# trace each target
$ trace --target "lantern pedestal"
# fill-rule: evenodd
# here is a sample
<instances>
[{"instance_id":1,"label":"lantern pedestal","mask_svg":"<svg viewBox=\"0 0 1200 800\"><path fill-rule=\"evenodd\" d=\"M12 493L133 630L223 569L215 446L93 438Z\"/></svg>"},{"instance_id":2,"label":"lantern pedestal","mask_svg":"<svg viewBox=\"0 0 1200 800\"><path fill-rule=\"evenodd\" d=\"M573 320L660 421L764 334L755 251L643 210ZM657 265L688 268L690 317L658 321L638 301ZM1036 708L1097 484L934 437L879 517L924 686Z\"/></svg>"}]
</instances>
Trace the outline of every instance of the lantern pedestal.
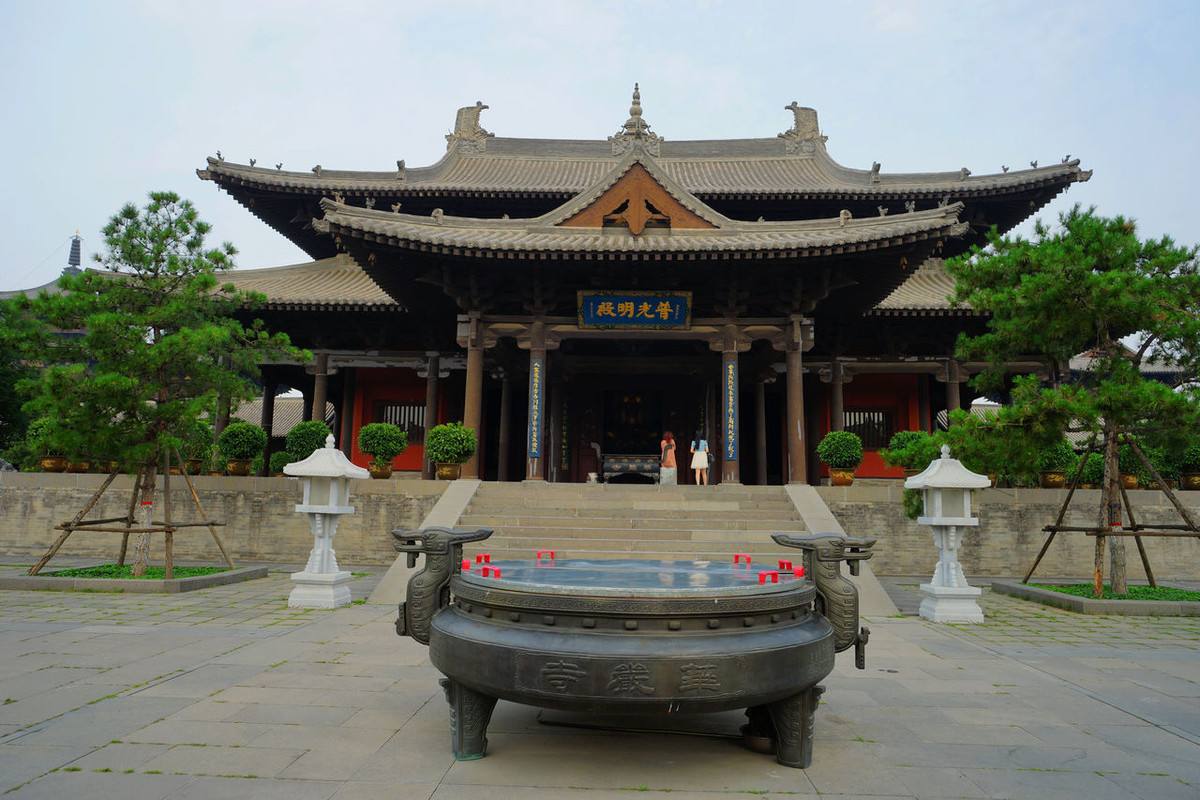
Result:
<instances>
[{"instance_id":1,"label":"lantern pedestal","mask_svg":"<svg viewBox=\"0 0 1200 800\"><path fill-rule=\"evenodd\" d=\"M967 585L960 587L948 587L929 584L920 584L920 590L924 596L918 609L920 617L937 623L982 623L985 619L977 601L983 590Z\"/></svg>"},{"instance_id":2,"label":"lantern pedestal","mask_svg":"<svg viewBox=\"0 0 1200 800\"><path fill-rule=\"evenodd\" d=\"M351 571L341 571L330 573L312 573L305 571L291 574L294 586L288 598L288 607L296 608L332 609L350 605L352 600L349 585L352 579Z\"/></svg>"}]
</instances>

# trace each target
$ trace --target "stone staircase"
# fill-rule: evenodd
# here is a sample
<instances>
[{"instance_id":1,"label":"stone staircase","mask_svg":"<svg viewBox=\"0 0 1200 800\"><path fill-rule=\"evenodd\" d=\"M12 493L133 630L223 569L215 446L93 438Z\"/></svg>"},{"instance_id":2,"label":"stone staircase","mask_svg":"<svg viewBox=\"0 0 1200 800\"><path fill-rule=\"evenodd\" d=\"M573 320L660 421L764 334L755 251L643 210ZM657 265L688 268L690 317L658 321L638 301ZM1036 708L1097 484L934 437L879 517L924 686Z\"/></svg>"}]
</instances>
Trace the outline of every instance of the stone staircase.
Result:
<instances>
[{"instance_id":1,"label":"stone staircase","mask_svg":"<svg viewBox=\"0 0 1200 800\"><path fill-rule=\"evenodd\" d=\"M555 550L557 558L613 558L730 560L733 553L751 553L755 564L773 564L780 555L798 557L798 550L779 547L770 538L771 532L805 532L805 526L782 486L679 486L507 483L483 482L459 520L458 528L491 527L496 531L489 540L466 547L467 556L486 551L495 559L529 559L539 550Z\"/></svg>"}]
</instances>

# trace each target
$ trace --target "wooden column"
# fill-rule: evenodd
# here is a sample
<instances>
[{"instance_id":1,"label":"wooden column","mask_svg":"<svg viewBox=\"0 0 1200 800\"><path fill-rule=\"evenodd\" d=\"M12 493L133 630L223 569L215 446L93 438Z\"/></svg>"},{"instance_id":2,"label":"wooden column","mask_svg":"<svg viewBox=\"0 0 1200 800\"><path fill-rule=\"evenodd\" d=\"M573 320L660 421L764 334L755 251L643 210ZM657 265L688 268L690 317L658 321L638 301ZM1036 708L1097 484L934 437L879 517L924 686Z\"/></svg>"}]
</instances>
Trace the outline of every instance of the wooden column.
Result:
<instances>
[{"instance_id":1,"label":"wooden column","mask_svg":"<svg viewBox=\"0 0 1200 800\"><path fill-rule=\"evenodd\" d=\"M721 400L721 427L722 464L721 483L740 484L740 452L741 446L740 413L738 398L739 381L738 366L738 353L736 347L722 351Z\"/></svg>"},{"instance_id":2,"label":"wooden column","mask_svg":"<svg viewBox=\"0 0 1200 800\"><path fill-rule=\"evenodd\" d=\"M537 320L530 325L529 349L530 353L529 368L526 480L531 481L545 480L543 468L548 449L545 437L546 381L546 347L544 322Z\"/></svg>"},{"instance_id":3,"label":"wooden column","mask_svg":"<svg viewBox=\"0 0 1200 800\"><path fill-rule=\"evenodd\" d=\"M259 476L264 477L270 475L270 461L272 453L273 439L272 435L275 399L277 388L276 382L263 374L263 394L260 418L260 425L267 434L262 456L262 464L259 471Z\"/></svg>"},{"instance_id":4,"label":"wooden column","mask_svg":"<svg viewBox=\"0 0 1200 800\"><path fill-rule=\"evenodd\" d=\"M309 421L313 419L312 413L313 407L312 403L313 391L311 387L306 388L301 388L302 400L302 421Z\"/></svg>"},{"instance_id":5,"label":"wooden column","mask_svg":"<svg viewBox=\"0 0 1200 800\"><path fill-rule=\"evenodd\" d=\"M312 410L309 418L324 422L326 415L328 368L328 353L316 353L314 360L314 385L312 397Z\"/></svg>"},{"instance_id":6,"label":"wooden column","mask_svg":"<svg viewBox=\"0 0 1200 800\"><path fill-rule=\"evenodd\" d=\"M472 313L467 320L467 348L465 391L463 421L465 426L472 429L478 436L480 432L482 420L483 346L478 313ZM462 466L461 478L479 478L481 473L480 468L480 455L478 451Z\"/></svg>"},{"instance_id":7,"label":"wooden column","mask_svg":"<svg viewBox=\"0 0 1200 800\"><path fill-rule=\"evenodd\" d=\"M804 411L802 351L799 346L789 346L786 352L786 386L788 483L808 483L804 430L805 426Z\"/></svg>"},{"instance_id":8,"label":"wooden column","mask_svg":"<svg viewBox=\"0 0 1200 800\"><path fill-rule=\"evenodd\" d=\"M437 418L440 364L440 355L436 352L429 352L427 361L426 390L423 423L426 436L431 428L437 424ZM436 466L426 455L423 459L423 479L434 479Z\"/></svg>"},{"instance_id":9,"label":"wooden column","mask_svg":"<svg viewBox=\"0 0 1200 800\"><path fill-rule=\"evenodd\" d=\"M546 479L551 482L557 482L559 478L561 455L562 433L562 403L563 387L561 378L550 383L549 404L549 427L547 442L549 449L544 457Z\"/></svg>"},{"instance_id":10,"label":"wooden column","mask_svg":"<svg viewBox=\"0 0 1200 800\"><path fill-rule=\"evenodd\" d=\"M501 390L499 418L497 476L498 481L510 481L511 420L511 412L512 378L510 373L506 368L501 377Z\"/></svg>"},{"instance_id":11,"label":"wooden column","mask_svg":"<svg viewBox=\"0 0 1200 800\"><path fill-rule=\"evenodd\" d=\"M755 383L755 419L757 484L762 485L767 485L767 458L766 415L765 388L767 382L760 377Z\"/></svg>"},{"instance_id":12,"label":"wooden column","mask_svg":"<svg viewBox=\"0 0 1200 800\"><path fill-rule=\"evenodd\" d=\"M339 422L339 446L344 455L350 458L353 452L354 414L357 374L359 367L342 367L342 395Z\"/></svg>"},{"instance_id":13,"label":"wooden column","mask_svg":"<svg viewBox=\"0 0 1200 800\"><path fill-rule=\"evenodd\" d=\"M843 431L845 423L843 395L843 365L836 357L832 362L830 372L831 394L830 400L831 430L836 431Z\"/></svg>"}]
</instances>

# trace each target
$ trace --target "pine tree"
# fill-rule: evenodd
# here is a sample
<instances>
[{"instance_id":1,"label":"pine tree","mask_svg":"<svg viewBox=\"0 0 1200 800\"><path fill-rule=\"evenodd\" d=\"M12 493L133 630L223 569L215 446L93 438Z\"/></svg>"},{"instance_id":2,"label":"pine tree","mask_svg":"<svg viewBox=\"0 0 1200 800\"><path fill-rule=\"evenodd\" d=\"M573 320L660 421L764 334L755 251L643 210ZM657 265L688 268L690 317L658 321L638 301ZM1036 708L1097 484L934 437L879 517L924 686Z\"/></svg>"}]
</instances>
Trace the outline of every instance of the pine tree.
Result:
<instances>
[{"instance_id":1,"label":"pine tree","mask_svg":"<svg viewBox=\"0 0 1200 800\"><path fill-rule=\"evenodd\" d=\"M1107 218L1078 206L1059 216L1060 227L1053 230L1038 220L1033 239L1000 237L993 228L986 248L978 248L946 264L957 283L955 299L991 316L986 334L960 338L957 349L960 359L984 359L991 365L975 384L986 391L1003 385L1006 362L1036 354L1048 360L1051 385L1038 391L1027 379L1013 398L1029 421L1050 414L1094 432L1103 446L1105 469L1099 526L1121 523L1117 453L1119 433L1144 434L1164 440L1196 433L1198 412L1193 382L1200 366L1200 272L1196 247L1179 246L1169 237L1139 239L1134 221L1119 216ZM1121 537L1108 537L1113 592L1126 591L1125 548ZM1144 376L1140 368L1149 361L1179 368L1185 380L1176 388ZM1065 382L1072 356L1087 356L1086 373L1078 380ZM1103 554L1098 547L1097 564L1102 567Z\"/></svg>"}]
</instances>

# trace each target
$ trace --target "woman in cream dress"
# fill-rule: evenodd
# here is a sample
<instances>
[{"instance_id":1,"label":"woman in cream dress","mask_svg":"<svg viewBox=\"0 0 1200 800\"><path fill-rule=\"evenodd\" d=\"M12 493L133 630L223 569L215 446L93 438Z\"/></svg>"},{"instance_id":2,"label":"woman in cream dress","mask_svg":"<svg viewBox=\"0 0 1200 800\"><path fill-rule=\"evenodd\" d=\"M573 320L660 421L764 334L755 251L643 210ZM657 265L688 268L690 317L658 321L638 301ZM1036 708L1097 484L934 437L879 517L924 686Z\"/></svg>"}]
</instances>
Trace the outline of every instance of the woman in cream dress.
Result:
<instances>
[{"instance_id":1,"label":"woman in cream dress","mask_svg":"<svg viewBox=\"0 0 1200 800\"><path fill-rule=\"evenodd\" d=\"M692 455L690 467L694 472L696 485L706 485L708 481L709 455L709 446L701 431L697 431L690 445L690 451Z\"/></svg>"}]
</instances>

